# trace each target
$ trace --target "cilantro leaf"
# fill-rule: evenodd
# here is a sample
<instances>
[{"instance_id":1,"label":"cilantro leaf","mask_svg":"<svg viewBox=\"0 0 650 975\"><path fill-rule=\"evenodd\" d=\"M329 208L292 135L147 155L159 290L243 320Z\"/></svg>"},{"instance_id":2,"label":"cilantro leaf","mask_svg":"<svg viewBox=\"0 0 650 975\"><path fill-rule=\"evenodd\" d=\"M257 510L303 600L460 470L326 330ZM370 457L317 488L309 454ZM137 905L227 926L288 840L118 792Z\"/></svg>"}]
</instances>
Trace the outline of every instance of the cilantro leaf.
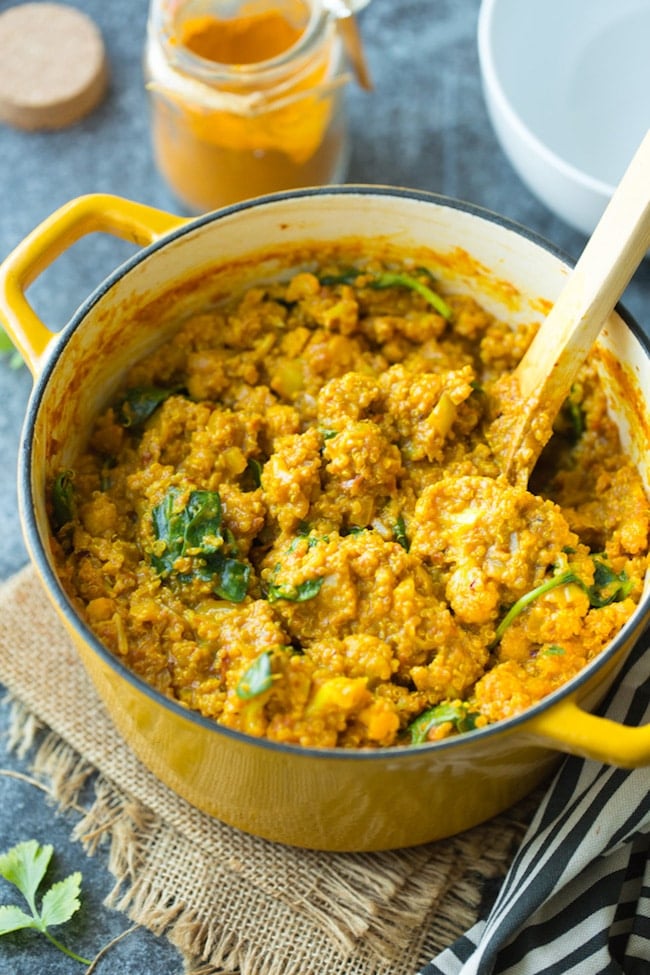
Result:
<instances>
[{"instance_id":1,"label":"cilantro leaf","mask_svg":"<svg viewBox=\"0 0 650 975\"><path fill-rule=\"evenodd\" d=\"M33 909L36 891L42 881L52 856L54 848L50 845L40 846L36 840L30 840L18 844L0 857L0 876L16 887L23 895Z\"/></svg>"},{"instance_id":2,"label":"cilantro leaf","mask_svg":"<svg viewBox=\"0 0 650 975\"><path fill-rule=\"evenodd\" d=\"M20 930L39 927L38 922L15 905L2 905L0 908L0 936Z\"/></svg>"},{"instance_id":3,"label":"cilantro leaf","mask_svg":"<svg viewBox=\"0 0 650 975\"><path fill-rule=\"evenodd\" d=\"M56 883L47 890L42 899L41 906L41 921L49 928L66 922L80 909L80 902L79 898L82 876L80 872L76 871L63 880Z\"/></svg>"}]
</instances>

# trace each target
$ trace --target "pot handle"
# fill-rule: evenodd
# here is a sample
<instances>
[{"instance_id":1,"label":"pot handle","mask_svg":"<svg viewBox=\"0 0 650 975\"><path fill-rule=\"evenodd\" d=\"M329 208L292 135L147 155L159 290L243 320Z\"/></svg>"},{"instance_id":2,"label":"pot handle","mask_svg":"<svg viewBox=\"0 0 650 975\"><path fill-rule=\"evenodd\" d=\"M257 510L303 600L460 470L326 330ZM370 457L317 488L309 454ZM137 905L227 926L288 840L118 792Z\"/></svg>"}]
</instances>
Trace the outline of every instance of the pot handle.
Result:
<instances>
[{"instance_id":1,"label":"pot handle","mask_svg":"<svg viewBox=\"0 0 650 975\"><path fill-rule=\"evenodd\" d=\"M105 232L140 245L149 245L174 229L184 225L189 219L109 194L89 194L72 200L54 212L29 234L0 265L0 321L26 362L33 375L37 375L46 352L56 336L35 313L25 297L25 291L50 264L80 238L95 232Z\"/></svg>"},{"instance_id":2,"label":"pot handle","mask_svg":"<svg viewBox=\"0 0 650 975\"><path fill-rule=\"evenodd\" d=\"M619 767L632 769L650 765L650 724L639 727L624 725L610 719L594 715L580 708L573 699L567 698L529 721L526 730L532 732L535 740L551 744L559 751Z\"/></svg>"}]
</instances>

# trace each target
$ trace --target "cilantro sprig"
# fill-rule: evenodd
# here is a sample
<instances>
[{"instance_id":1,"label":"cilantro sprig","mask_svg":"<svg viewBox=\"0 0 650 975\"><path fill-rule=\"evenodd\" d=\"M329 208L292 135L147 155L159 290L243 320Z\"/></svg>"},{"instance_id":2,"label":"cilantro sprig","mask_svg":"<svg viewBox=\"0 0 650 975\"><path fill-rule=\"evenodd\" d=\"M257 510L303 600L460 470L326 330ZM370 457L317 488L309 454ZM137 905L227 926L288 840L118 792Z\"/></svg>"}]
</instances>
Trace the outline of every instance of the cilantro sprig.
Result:
<instances>
[{"instance_id":1,"label":"cilantro sprig","mask_svg":"<svg viewBox=\"0 0 650 975\"><path fill-rule=\"evenodd\" d=\"M79 870L49 887L43 894L39 908L36 903L36 894L43 880L53 853L53 847L49 845L40 846L36 840L28 840L18 844L0 856L0 875L23 895L30 914L14 903L0 905L0 936L20 930L33 930L41 934L59 950L75 961L87 966L91 964L91 960L82 957L63 945L49 930L70 920L80 907L79 899L82 876Z\"/></svg>"}]
</instances>

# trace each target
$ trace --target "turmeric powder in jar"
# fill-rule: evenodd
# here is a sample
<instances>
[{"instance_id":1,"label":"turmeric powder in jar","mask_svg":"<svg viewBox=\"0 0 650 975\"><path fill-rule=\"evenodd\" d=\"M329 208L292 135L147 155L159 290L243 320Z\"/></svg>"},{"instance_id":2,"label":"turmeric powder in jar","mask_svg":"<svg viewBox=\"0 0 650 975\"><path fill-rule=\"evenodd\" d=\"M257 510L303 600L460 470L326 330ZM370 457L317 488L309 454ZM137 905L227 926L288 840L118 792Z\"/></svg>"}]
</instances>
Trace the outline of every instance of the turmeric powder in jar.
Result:
<instances>
[{"instance_id":1,"label":"turmeric powder in jar","mask_svg":"<svg viewBox=\"0 0 650 975\"><path fill-rule=\"evenodd\" d=\"M151 1L145 58L145 78L150 97L153 150L158 169L184 207L194 214L274 191L342 181L347 165L347 140L342 91L348 80L337 24L320 0L161 0Z\"/></svg>"}]
</instances>

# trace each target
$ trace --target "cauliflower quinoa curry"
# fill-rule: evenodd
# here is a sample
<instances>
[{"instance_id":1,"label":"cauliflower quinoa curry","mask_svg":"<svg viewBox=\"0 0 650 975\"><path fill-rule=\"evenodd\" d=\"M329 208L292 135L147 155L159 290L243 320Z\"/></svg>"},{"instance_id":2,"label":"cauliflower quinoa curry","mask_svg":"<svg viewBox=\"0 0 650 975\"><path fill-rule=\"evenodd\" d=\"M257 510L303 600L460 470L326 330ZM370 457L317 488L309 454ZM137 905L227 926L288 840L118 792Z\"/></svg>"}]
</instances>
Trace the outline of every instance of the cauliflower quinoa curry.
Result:
<instances>
[{"instance_id":1,"label":"cauliflower quinoa curry","mask_svg":"<svg viewBox=\"0 0 650 975\"><path fill-rule=\"evenodd\" d=\"M592 361L584 365L527 490L502 478L485 436L491 391L498 376L512 370L532 338L534 326L513 328L493 318L471 296L442 295L425 268L374 262L352 266L331 261L314 270L296 269L286 280L250 287L228 303L187 318L171 340L130 369L121 394L96 422L86 451L71 470L61 471L50 491L55 557L65 589L98 638L157 691L232 729L273 740L315 747L376 747L431 742L516 715L570 679L616 635L639 601L648 561L649 506L638 473L623 453Z\"/></svg>"}]
</instances>

